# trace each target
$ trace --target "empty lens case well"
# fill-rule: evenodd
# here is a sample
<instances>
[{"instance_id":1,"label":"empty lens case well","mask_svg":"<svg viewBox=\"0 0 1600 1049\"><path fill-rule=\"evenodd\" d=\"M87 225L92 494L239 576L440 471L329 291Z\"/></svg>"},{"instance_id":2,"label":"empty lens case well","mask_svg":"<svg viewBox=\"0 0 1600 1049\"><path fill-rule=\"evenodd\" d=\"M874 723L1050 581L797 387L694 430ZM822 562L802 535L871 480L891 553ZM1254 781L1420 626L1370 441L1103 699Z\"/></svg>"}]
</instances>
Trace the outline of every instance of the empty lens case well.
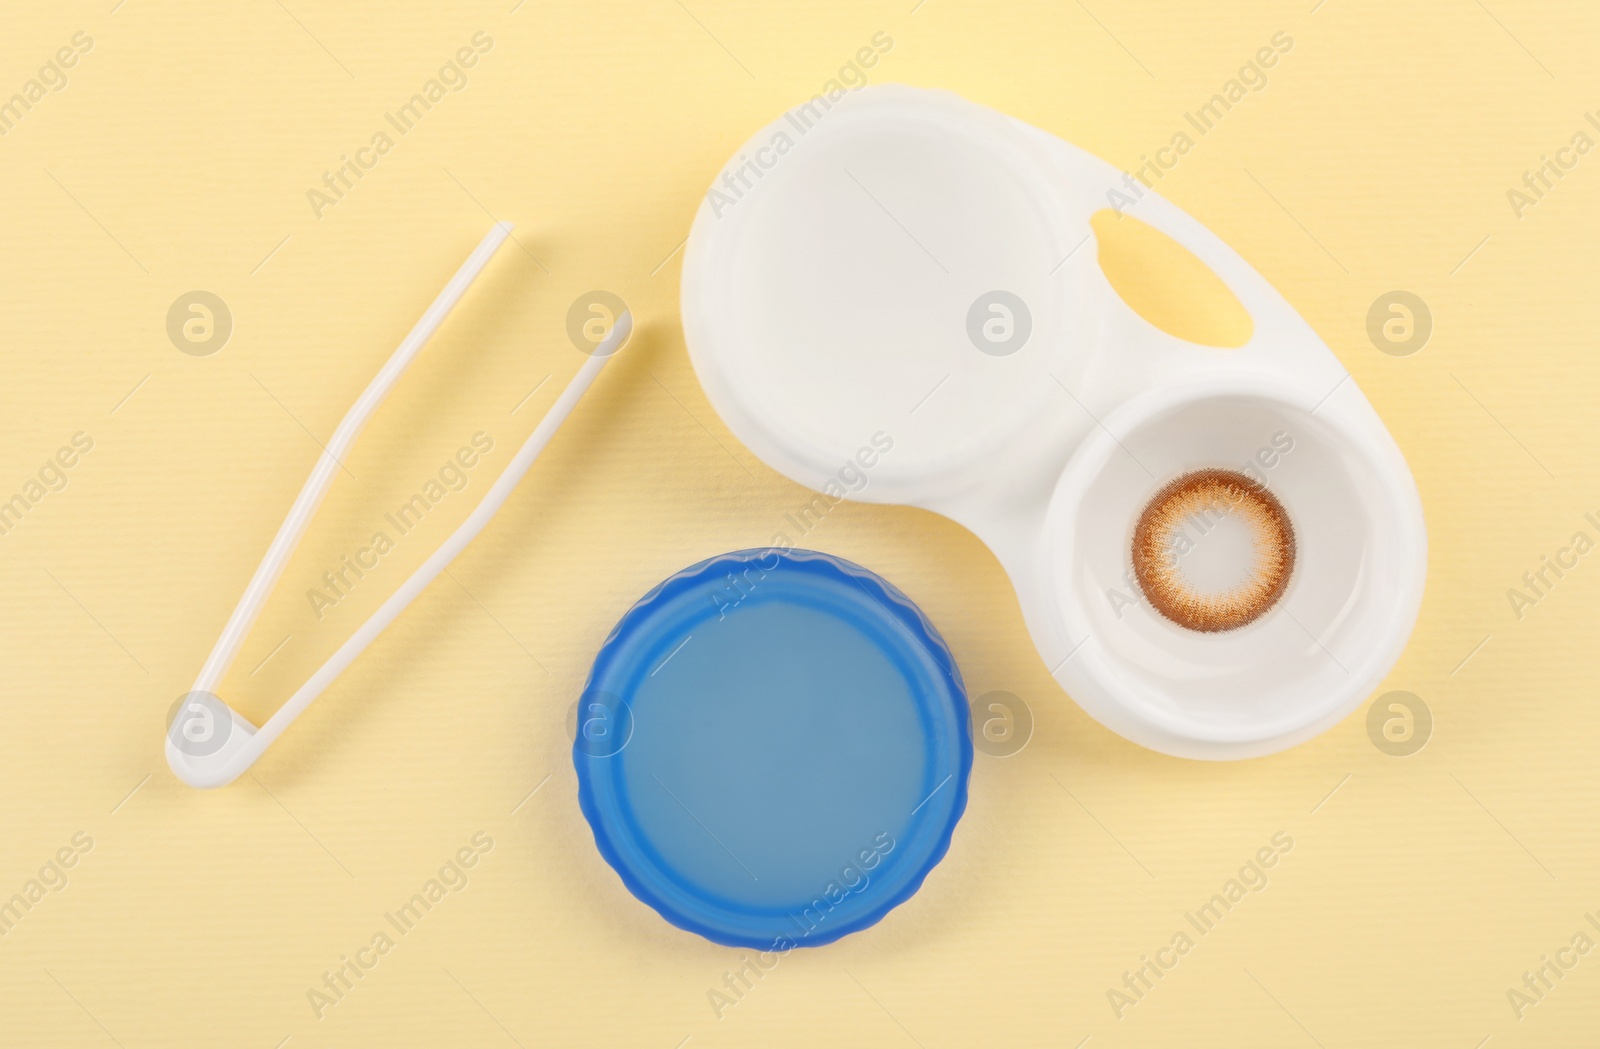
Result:
<instances>
[{"instance_id":1,"label":"empty lens case well","mask_svg":"<svg viewBox=\"0 0 1600 1049\"><path fill-rule=\"evenodd\" d=\"M1402 455L1372 408L1326 345L1258 273L1199 222L1119 170L1046 132L944 92L886 86L864 88L758 131L731 161L783 139L777 158L735 201L706 201L685 247L681 307L689 354L709 398L730 429L765 461L798 482L825 491L870 434L893 440L853 499L927 507L961 522L983 539L1006 568L1043 663L1071 697L1100 722L1134 741L1174 755L1221 760L1269 753L1305 740L1339 721L1376 688L1402 651L1420 607L1428 551L1419 497ZM1214 271L1251 316L1253 335L1236 350L1195 345L1152 327L1120 299L1099 267L1090 217L1112 206L1168 234ZM1224 524L1171 566L1159 536L1203 489L1238 498ZM1248 571L1223 571L1230 542Z\"/></svg>"}]
</instances>

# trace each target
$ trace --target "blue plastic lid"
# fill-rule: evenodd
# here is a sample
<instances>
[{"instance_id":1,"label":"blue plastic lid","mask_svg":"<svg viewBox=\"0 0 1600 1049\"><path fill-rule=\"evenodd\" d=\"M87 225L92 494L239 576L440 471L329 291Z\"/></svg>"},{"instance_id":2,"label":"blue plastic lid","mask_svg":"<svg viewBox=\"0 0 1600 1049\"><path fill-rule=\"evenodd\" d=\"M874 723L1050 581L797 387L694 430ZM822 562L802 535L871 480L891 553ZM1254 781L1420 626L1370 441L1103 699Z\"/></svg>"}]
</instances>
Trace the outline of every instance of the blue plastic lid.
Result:
<instances>
[{"instance_id":1,"label":"blue plastic lid","mask_svg":"<svg viewBox=\"0 0 1600 1049\"><path fill-rule=\"evenodd\" d=\"M818 552L769 549L734 552L696 564L665 580L629 610L600 649L580 704L574 752L581 806L602 854L632 893L672 923L721 944L777 950L824 944L873 924L913 894L946 851L965 804L972 757L966 692L948 648L922 612L896 588L856 564Z\"/></svg>"}]
</instances>

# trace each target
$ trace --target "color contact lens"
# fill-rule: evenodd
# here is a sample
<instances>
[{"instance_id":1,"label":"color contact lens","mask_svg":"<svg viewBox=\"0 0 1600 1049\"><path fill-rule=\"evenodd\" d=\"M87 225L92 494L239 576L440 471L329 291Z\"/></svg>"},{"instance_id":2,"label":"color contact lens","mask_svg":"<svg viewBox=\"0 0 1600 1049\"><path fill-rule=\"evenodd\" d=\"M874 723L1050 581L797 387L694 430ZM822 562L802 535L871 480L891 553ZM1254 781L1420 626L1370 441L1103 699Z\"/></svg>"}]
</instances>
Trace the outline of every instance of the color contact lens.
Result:
<instances>
[{"instance_id":1,"label":"color contact lens","mask_svg":"<svg viewBox=\"0 0 1600 1049\"><path fill-rule=\"evenodd\" d=\"M1135 526L1131 549L1133 570L1141 590L1157 613L1180 626L1206 634L1244 627L1270 610L1285 593L1296 560L1295 532L1283 505L1264 485L1237 471L1207 468L1179 476L1158 490L1142 511Z\"/></svg>"}]
</instances>

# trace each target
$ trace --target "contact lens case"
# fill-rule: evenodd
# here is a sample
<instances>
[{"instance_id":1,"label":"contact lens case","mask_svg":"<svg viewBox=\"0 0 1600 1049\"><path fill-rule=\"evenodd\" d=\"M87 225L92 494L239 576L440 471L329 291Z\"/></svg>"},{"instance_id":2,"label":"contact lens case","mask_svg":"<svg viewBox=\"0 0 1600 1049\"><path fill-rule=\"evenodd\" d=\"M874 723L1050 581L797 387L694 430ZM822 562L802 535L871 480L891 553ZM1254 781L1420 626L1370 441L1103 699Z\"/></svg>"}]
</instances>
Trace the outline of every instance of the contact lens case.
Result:
<instances>
[{"instance_id":1,"label":"contact lens case","mask_svg":"<svg viewBox=\"0 0 1600 1049\"><path fill-rule=\"evenodd\" d=\"M1132 741L1172 755L1222 760L1268 754L1308 739L1339 721L1376 688L1402 652L1420 608L1428 552L1420 498L1403 457L1378 416L1331 351L1269 283L1200 222L1112 166L1046 132L948 93L889 85L815 98L781 116L739 149L701 203L684 253L681 302L686 341L696 372L719 416L762 460L797 482L835 497L923 507L954 519L982 538L1008 572L1034 643L1055 680L1094 718ZM1114 203L1174 239L1211 268L1250 314L1254 332L1244 346L1226 350L1191 343L1155 328L1121 300L1099 266L1090 217ZM864 446L883 447L859 487L843 490L837 479Z\"/></svg>"}]
</instances>

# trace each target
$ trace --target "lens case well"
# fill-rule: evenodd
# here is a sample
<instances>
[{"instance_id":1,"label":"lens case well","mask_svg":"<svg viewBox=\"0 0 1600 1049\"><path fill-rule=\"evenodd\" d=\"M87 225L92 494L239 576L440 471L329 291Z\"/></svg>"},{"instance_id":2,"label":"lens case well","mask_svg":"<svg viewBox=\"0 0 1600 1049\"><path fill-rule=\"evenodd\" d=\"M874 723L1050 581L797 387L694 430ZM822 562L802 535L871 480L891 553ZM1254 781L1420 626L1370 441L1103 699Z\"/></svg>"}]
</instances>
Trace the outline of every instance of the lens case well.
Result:
<instances>
[{"instance_id":1,"label":"lens case well","mask_svg":"<svg viewBox=\"0 0 1600 1049\"><path fill-rule=\"evenodd\" d=\"M573 752L581 805L601 853L632 893L674 924L722 944L774 951L823 944L873 924L915 892L946 851L965 805L972 754L966 693L949 649L919 608L885 580L849 561L811 551L766 549L730 553L692 565L662 582L627 612L602 646L579 704Z\"/></svg>"},{"instance_id":2,"label":"lens case well","mask_svg":"<svg viewBox=\"0 0 1600 1049\"><path fill-rule=\"evenodd\" d=\"M681 306L689 355L713 405L733 432L776 470L820 491L874 434L893 442L851 499L922 506L955 519L984 539L1007 569L1038 651L1061 686L1096 719L1135 742L1178 756L1223 759L1267 754L1310 738L1340 720L1379 684L1404 648L1421 603L1428 547L1419 497L1399 448L1327 345L1256 271L1193 218L1101 160L1043 131L945 92L885 85L805 104L760 131L739 150L702 204L685 250ZM1195 345L1152 326L1123 302L1100 269L1090 217L1112 203L1171 237L1211 268L1249 313L1254 333L1240 348ZM1134 555L1140 518L1173 482L1212 470L1233 473L1238 501L1214 500L1164 523L1164 545ZM1284 574L1246 601L1252 572L1276 558ZM1201 620L1190 613L1233 600L1247 615ZM1167 600L1194 590L1187 607Z\"/></svg>"}]
</instances>

